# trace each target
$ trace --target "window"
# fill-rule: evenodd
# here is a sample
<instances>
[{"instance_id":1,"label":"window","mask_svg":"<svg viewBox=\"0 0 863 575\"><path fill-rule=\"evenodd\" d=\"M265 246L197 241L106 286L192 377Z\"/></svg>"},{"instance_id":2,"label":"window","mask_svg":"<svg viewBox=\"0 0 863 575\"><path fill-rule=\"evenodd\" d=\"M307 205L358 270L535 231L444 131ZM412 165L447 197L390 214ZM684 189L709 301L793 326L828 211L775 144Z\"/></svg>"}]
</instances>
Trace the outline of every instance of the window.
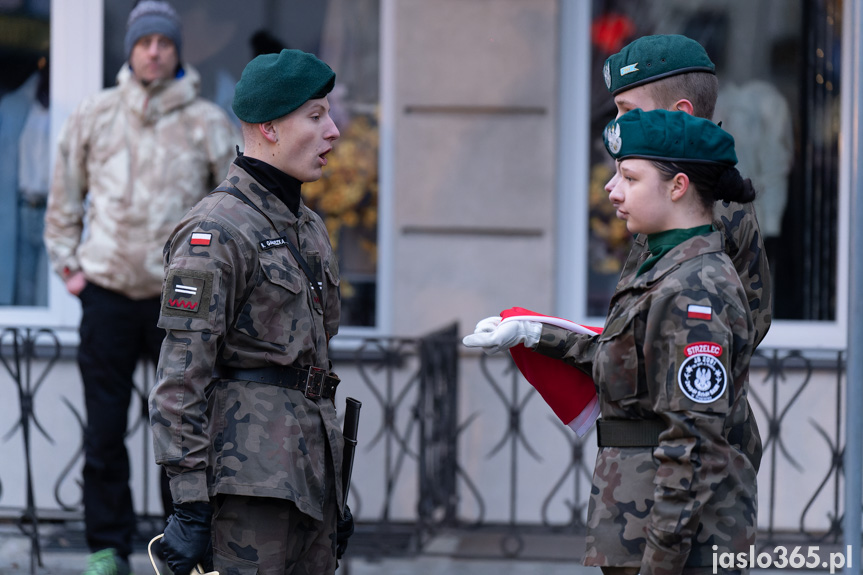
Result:
<instances>
[{"instance_id":1,"label":"window","mask_svg":"<svg viewBox=\"0 0 863 575\"><path fill-rule=\"evenodd\" d=\"M220 104L235 121L231 106L234 87L246 63L258 54L292 48L314 53L332 67L337 77L336 87L329 97L332 113L341 133L321 180L303 185L303 201L323 217L340 262L342 305L342 326L371 327L376 324L378 172L379 0L330 0L318 2L274 2L259 0L244 2L241 11L234 0L194 0L182 3L174 2L183 22L183 60L196 68L202 76L202 96ZM117 72L124 63L123 45L126 20L134 2L105 2L105 86L112 85Z\"/></svg>"},{"instance_id":2,"label":"window","mask_svg":"<svg viewBox=\"0 0 863 575\"><path fill-rule=\"evenodd\" d=\"M329 96L333 114L342 135L330 157L323 180L304 186L304 201L324 218L339 258L342 280L342 326L375 327L377 314L378 158L379 0L332 0L313 2L251 0L239 6L234 0L191 0L173 3L183 22L182 61L196 68L201 76L201 95L221 106L238 123L230 108L234 87L246 63L258 54L293 47L314 53L336 70L337 86ZM73 8L57 2L55 17L64 24L55 31L55 57L68 65L56 71L54 123L42 144L46 150L28 147L42 178L42 188L19 195L23 180L5 164L12 156L5 146L17 145L18 138L9 136L14 125L5 118L16 90L36 94L36 84L26 84L41 73L47 78L49 0L0 0L0 56L4 71L0 85L4 116L0 125L2 146L0 177L15 179L0 188L0 206L16 206L16 210L0 210L0 235L0 324L17 325L76 326L78 306L48 265L41 238L41 216L36 211L44 212L45 174L49 173L60 125L83 97L97 89L90 79L101 77L101 87L112 86L125 61L124 40L127 18L136 0L87 0ZM12 118L27 112L26 102L16 103ZM101 46L102 62L93 62L93 46ZM103 43L93 29L103 30ZM69 38L71 30L84 37Z\"/></svg>"},{"instance_id":3,"label":"window","mask_svg":"<svg viewBox=\"0 0 863 575\"><path fill-rule=\"evenodd\" d=\"M840 93L842 0L819 2L804 0L760 0L680 1L594 0L591 17L591 52L589 197L588 282L585 303L590 316L603 317L630 243L624 224L615 218L603 187L613 170L601 143L602 128L617 113L599 71L606 58L637 37L652 34L684 34L701 42L715 64L720 90L714 119L735 136L741 174L752 179L758 193L756 208L774 283L774 332L783 320L838 322L842 325L842 242L840 210Z\"/></svg>"},{"instance_id":4,"label":"window","mask_svg":"<svg viewBox=\"0 0 863 575\"><path fill-rule=\"evenodd\" d=\"M0 207L0 306L31 307L46 307L48 300L48 268L42 233L50 170L45 158L49 157L51 147L49 93L49 1L2 0L0 4L0 80Z\"/></svg>"}]
</instances>

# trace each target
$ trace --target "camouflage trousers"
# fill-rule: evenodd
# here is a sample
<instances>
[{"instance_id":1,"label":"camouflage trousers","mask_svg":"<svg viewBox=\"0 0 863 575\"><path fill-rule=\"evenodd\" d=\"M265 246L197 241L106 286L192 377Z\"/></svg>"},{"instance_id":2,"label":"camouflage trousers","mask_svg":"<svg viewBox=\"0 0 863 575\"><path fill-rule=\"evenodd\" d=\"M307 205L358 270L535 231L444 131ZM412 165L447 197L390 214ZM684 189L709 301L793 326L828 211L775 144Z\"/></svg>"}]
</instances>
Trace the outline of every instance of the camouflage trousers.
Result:
<instances>
[{"instance_id":1,"label":"camouflage trousers","mask_svg":"<svg viewBox=\"0 0 863 575\"><path fill-rule=\"evenodd\" d=\"M214 568L221 575L333 575L336 568L335 545L338 510L334 489L329 489L327 498L330 502L324 509L324 521L318 521L299 511L293 502L280 499L234 495L218 495L215 499L212 537L214 553Z\"/></svg>"}]
</instances>

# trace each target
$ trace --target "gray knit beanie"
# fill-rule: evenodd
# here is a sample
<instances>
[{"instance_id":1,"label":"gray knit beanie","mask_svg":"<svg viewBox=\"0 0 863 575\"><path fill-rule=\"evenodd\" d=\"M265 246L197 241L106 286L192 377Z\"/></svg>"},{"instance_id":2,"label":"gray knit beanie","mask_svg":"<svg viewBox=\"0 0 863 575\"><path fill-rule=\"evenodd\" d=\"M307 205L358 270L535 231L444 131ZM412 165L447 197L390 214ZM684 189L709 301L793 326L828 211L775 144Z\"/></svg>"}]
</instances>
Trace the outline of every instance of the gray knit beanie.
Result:
<instances>
[{"instance_id":1,"label":"gray knit beanie","mask_svg":"<svg viewBox=\"0 0 863 575\"><path fill-rule=\"evenodd\" d=\"M128 60L135 44L142 37L150 34L159 33L172 40L176 48L178 58L180 58L182 45L181 28L181 21L175 9L167 2L163 0L141 0L133 9L128 16L125 44L126 59Z\"/></svg>"}]
</instances>

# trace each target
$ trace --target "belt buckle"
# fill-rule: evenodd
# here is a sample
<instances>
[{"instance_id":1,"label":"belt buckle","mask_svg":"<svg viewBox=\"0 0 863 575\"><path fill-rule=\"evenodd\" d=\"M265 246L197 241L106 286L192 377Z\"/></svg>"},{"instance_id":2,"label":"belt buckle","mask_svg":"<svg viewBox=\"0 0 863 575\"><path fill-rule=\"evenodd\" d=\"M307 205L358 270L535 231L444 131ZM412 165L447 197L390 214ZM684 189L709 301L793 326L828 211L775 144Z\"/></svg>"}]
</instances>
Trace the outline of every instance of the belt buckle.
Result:
<instances>
[{"instance_id":1,"label":"belt buckle","mask_svg":"<svg viewBox=\"0 0 863 575\"><path fill-rule=\"evenodd\" d=\"M324 379L326 375L326 370L311 365L308 369L308 374L303 392L305 397L312 399L320 398L323 386Z\"/></svg>"}]
</instances>

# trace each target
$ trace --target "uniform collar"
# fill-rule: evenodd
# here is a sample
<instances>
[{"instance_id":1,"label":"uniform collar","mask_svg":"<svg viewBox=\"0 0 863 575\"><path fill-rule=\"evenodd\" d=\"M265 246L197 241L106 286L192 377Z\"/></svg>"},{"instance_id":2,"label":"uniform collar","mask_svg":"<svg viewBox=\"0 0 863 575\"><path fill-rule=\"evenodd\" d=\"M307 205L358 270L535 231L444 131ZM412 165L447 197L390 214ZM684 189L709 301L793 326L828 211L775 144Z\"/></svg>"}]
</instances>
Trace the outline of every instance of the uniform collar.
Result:
<instances>
[{"instance_id":1,"label":"uniform collar","mask_svg":"<svg viewBox=\"0 0 863 575\"><path fill-rule=\"evenodd\" d=\"M240 151L234 163L242 168L261 185L285 203L294 215L299 215L299 209L301 198L301 188L302 182L261 160L245 156Z\"/></svg>"},{"instance_id":2,"label":"uniform collar","mask_svg":"<svg viewBox=\"0 0 863 575\"><path fill-rule=\"evenodd\" d=\"M668 253L676 246L693 237L707 234L715 230L711 224L704 225L685 229L673 229L649 235L647 239L650 255L646 261L642 263L637 272L639 276L653 268L664 255Z\"/></svg>"},{"instance_id":3,"label":"uniform collar","mask_svg":"<svg viewBox=\"0 0 863 575\"><path fill-rule=\"evenodd\" d=\"M168 80L153 82L145 86L135 77L127 62L117 74L117 84L123 95L124 105L135 114L140 117L145 124L155 123L158 119L174 110L189 104L198 97L200 84L200 74L190 65L184 64L182 75Z\"/></svg>"},{"instance_id":4,"label":"uniform collar","mask_svg":"<svg viewBox=\"0 0 863 575\"><path fill-rule=\"evenodd\" d=\"M309 211L300 198L298 212L296 216L282 199L266 187L240 165L235 162L231 164L226 178L228 182L237 188L245 195L260 209L269 216L278 227L280 232L285 228L292 227L296 224L302 225L311 219Z\"/></svg>"},{"instance_id":5,"label":"uniform collar","mask_svg":"<svg viewBox=\"0 0 863 575\"><path fill-rule=\"evenodd\" d=\"M724 251L724 241L722 233L715 231L708 234L696 236L685 241L674 247L659 260L653 268L637 277L633 277L627 284L620 286L613 296L610 307L615 308L619 299L631 296L633 291L641 291L650 289L653 285L678 268L685 262L710 253L719 253Z\"/></svg>"},{"instance_id":6,"label":"uniform collar","mask_svg":"<svg viewBox=\"0 0 863 575\"><path fill-rule=\"evenodd\" d=\"M674 270L687 261L710 253L723 252L723 240L721 232L713 231L707 234L694 236L678 244L665 254L651 269L634 279L631 285L635 287L645 287L657 281Z\"/></svg>"}]
</instances>

